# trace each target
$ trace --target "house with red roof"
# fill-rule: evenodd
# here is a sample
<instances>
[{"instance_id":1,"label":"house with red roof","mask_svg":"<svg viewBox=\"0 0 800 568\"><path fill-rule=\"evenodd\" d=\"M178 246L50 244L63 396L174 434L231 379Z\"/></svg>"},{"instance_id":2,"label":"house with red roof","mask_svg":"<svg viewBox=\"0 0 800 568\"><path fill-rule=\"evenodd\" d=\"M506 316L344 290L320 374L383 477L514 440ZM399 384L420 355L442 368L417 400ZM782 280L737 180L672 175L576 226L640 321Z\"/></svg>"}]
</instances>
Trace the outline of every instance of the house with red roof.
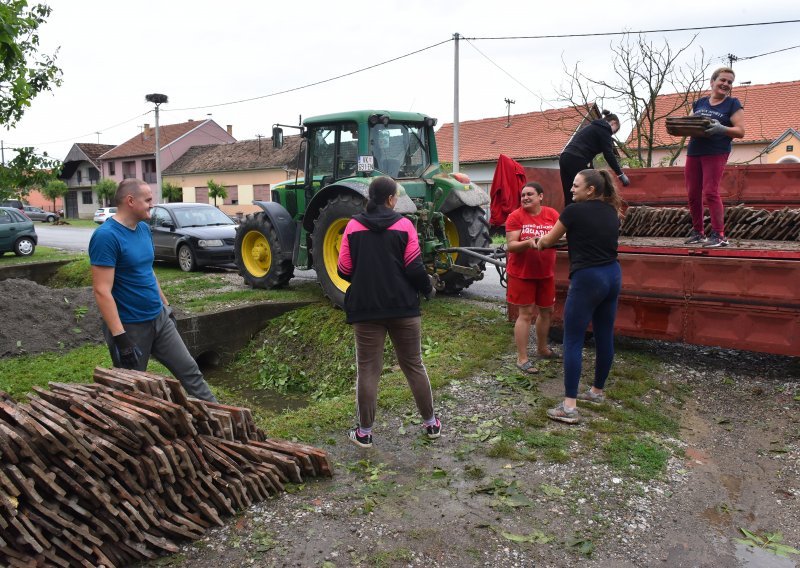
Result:
<instances>
[{"instance_id":1,"label":"house with red roof","mask_svg":"<svg viewBox=\"0 0 800 568\"><path fill-rule=\"evenodd\" d=\"M593 105L587 119L583 108L571 107L492 118L460 122L459 133L459 170L468 175L471 180L489 191L499 155L504 154L526 167L545 168L558 168L558 157L577 131L600 115L597 105ZM453 123L446 123L436 132L439 162L453 162Z\"/></svg>"},{"instance_id":2,"label":"house with red roof","mask_svg":"<svg viewBox=\"0 0 800 568\"><path fill-rule=\"evenodd\" d=\"M734 88L732 95L738 98L743 105L745 120L745 138L734 139L729 163L748 164L758 164L794 161L800 161L800 147L797 143L796 130L800 125L800 81L755 85L739 85ZM667 134L665 119L655 122L653 165L669 165L670 157L680 150L674 166L684 166L687 140ZM663 115L684 95L678 94L669 94L656 97L656 116ZM683 109L685 114L689 114L692 108L688 106ZM689 100L695 100L699 96L691 96ZM634 143L630 138L628 144ZM706 93L698 93L700 97Z\"/></svg>"},{"instance_id":3,"label":"house with red roof","mask_svg":"<svg viewBox=\"0 0 800 568\"><path fill-rule=\"evenodd\" d=\"M101 155L99 159L102 166L102 177L109 178L117 182L127 178L137 178L149 183L154 190L156 189L155 130L145 123L141 133ZM160 163L162 172L193 146L237 142L232 133L232 125L224 129L211 119L201 121L190 120L183 123L159 126Z\"/></svg>"}]
</instances>

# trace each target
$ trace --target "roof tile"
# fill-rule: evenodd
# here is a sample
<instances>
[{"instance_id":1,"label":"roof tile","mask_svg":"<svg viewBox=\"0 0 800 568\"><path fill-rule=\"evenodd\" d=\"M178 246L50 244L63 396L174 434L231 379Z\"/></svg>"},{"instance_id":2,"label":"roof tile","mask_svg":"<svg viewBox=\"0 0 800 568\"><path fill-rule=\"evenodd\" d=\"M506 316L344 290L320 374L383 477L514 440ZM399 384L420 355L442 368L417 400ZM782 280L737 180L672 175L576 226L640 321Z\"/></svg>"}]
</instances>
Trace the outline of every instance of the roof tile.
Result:
<instances>
[{"instance_id":1,"label":"roof tile","mask_svg":"<svg viewBox=\"0 0 800 568\"><path fill-rule=\"evenodd\" d=\"M196 146L191 147L177 160L164 170L163 175L195 174L200 173L255 170L296 166L301 137L296 135L284 137L284 146L280 149L273 149L271 137L260 140L247 140L233 143ZM304 168L301 158L300 169Z\"/></svg>"},{"instance_id":2,"label":"roof tile","mask_svg":"<svg viewBox=\"0 0 800 568\"><path fill-rule=\"evenodd\" d=\"M153 127L144 132L138 134L127 141L115 147L110 151L100 156L103 160L127 157L146 155L155 153L155 128ZM159 141L162 149L182 136L207 123L212 121L209 119L201 121L189 121L177 124L159 126Z\"/></svg>"}]
</instances>

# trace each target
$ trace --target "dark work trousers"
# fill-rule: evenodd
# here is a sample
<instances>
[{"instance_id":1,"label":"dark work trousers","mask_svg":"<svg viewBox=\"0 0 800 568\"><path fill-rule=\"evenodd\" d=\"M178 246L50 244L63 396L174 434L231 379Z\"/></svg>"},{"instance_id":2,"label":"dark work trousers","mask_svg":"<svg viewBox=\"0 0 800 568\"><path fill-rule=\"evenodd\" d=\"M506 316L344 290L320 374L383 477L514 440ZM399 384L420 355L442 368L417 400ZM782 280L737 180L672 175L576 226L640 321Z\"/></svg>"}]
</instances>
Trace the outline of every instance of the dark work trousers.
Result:
<instances>
[{"instance_id":1,"label":"dark work trousers","mask_svg":"<svg viewBox=\"0 0 800 568\"><path fill-rule=\"evenodd\" d=\"M398 361L410 387L418 409L423 420L428 420L434 417L433 400L430 381L422 360L421 345L421 317L417 317L385 319L353 323L356 346L357 372L357 416L359 424L362 428L371 428L374 422L377 402L378 383L383 369L385 339L388 332L393 344Z\"/></svg>"},{"instance_id":2,"label":"dark work trousers","mask_svg":"<svg viewBox=\"0 0 800 568\"><path fill-rule=\"evenodd\" d=\"M571 276L563 316L564 338L563 336L565 398L577 398L582 365L582 351L586 332L591 321L596 347L595 372L593 385L599 389L603 389L614 359L614 336L613 332L621 283L621 270L618 261L607 265L583 268L575 271Z\"/></svg>"},{"instance_id":3,"label":"dark work trousers","mask_svg":"<svg viewBox=\"0 0 800 568\"><path fill-rule=\"evenodd\" d=\"M166 306L155 320L139 323L123 323L123 327L130 338L139 348L143 355L136 370L145 371L151 355L168 369L181 383L190 396L212 402L217 402L194 359L193 359L179 334L174 322L170 319ZM120 366L113 338L107 326L103 323L103 333L110 352L114 366Z\"/></svg>"},{"instance_id":4,"label":"dark work trousers","mask_svg":"<svg viewBox=\"0 0 800 568\"><path fill-rule=\"evenodd\" d=\"M576 175L581 171L591 167L591 160L569 153L562 153L559 158L560 175L564 197L564 208L573 202L572 198L571 189Z\"/></svg>"}]
</instances>

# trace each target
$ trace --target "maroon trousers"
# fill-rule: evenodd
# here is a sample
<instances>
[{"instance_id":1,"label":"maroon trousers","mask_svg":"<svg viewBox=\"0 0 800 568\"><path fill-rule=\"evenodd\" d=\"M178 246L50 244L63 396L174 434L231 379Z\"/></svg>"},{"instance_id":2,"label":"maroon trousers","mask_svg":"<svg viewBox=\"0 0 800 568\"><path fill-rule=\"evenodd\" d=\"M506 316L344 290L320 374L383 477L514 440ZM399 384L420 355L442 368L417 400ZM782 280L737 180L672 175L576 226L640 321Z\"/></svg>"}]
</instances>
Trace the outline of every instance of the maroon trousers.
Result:
<instances>
[{"instance_id":1,"label":"maroon trousers","mask_svg":"<svg viewBox=\"0 0 800 568\"><path fill-rule=\"evenodd\" d=\"M430 381L422 361L421 344L421 317L385 319L353 323L356 346L357 372L357 418L360 427L370 429L374 424L377 402L378 383L383 369L385 340L388 332L393 344L399 364L407 380L418 409L423 420L431 419L434 415L433 400Z\"/></svg>"},{"instance_id":2,"label":"maroon trousers","mask_svg":"<svg viewBox=\"0 0 800 568\"><path fill-rule=\"evenodd\" d=\"M724 236L724 207L719 191L719 187L729 154L694 156L687 156L684 171L689 207L694 230L702 234L704 233L703 213L703 203L704 197L710 213L712 230L721 236Z\"/></svg>"}]
</instances>

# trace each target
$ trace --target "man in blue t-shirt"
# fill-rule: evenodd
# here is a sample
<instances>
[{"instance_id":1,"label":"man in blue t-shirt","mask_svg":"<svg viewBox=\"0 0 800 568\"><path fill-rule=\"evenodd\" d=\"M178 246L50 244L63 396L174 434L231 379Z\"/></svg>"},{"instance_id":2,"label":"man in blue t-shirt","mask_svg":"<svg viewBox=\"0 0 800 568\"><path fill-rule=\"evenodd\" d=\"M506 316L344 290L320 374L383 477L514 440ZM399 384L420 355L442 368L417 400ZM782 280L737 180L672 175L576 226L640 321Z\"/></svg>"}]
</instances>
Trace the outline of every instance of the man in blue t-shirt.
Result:
<instances>
[{"instance_id":1,"label":"man in blue t-shirt","mask_svg":"<svg viewBox=\"0 0 800 568\"><path fill-rule=\"evenodd\" d=\"M89 249L94 295L104 322L103 332L115 367L145 371L151 354L178 378L190 396L209 401L216 402L200 370L179 335L172 310L158 283L152 267L154 255L151 233L147 224L153 204L152 190L148 184L140 180L129 178L120 183L115 195L117 213L96 229L90 240Z\"/></svg>"}]
</instances>

